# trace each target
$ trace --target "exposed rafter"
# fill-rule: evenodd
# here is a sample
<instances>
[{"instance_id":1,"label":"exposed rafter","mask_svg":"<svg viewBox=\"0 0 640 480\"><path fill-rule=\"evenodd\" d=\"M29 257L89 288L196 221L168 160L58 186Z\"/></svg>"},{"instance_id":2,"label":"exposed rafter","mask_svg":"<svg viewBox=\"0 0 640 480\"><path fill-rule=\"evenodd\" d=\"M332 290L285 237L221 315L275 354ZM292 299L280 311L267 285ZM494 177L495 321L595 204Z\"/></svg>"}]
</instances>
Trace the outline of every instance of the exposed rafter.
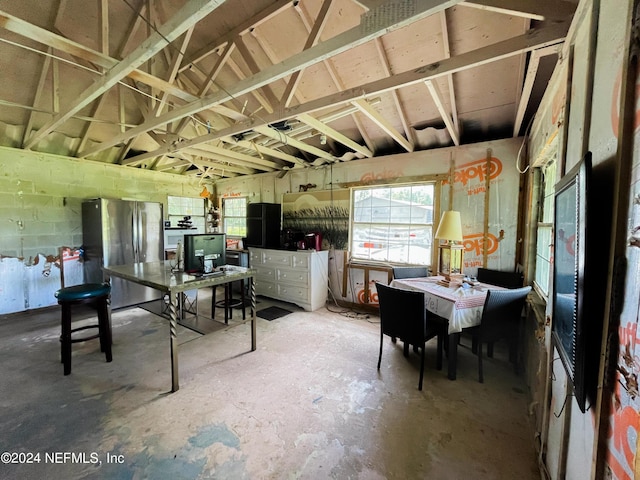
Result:
<instances>
[{"instance_id":1,"label":"exposed rafter","mask_svg":"<svg viewBox=\"0 0 640 480\"><path fill-rule=\"evenodd\" d=\"M459 133L453 122L453 118L450 115L445 106L438 86L435 80L430 79L425 81L425 83L444 122L455 145L460 145Z\"/></svg>"},{"instance_id":2,"label":"exposed rafter","mask_svg":"<svg viewBox=\"0 0 640 480\"><path fill-rule=\"evenodd\" d=\"M495 44L486 46L439 62L375 81L331 95L320 98L303 104L254 119L248 124L239 125L188 140L183 143L183 147L191 146L211 141L222 137L237 135L252 129L256 130L256 126L276 123L294 117L303 113L308 113L356 101L383 92L431 79L439 78L448 74L472 68L535 49L557 44L563 41L569 26L568 22L559 22ZM166 147L150 153L156 156L166 152Z\"/></svg>"},{"instance_id":3,"label":"exposed rafter","mask_svg":"<svg viewBox=\"0 0 640 480\"><path fill-rule=\"evenodd\" d=\"M414 147L413 143L407 140L394 126L370 105L370 104L363 100L357 100L352 103L372 121L390 136L405 149L409 152L413 151Z\"/></svg>"},{"instance_id":4,"label":"exposed rafter","mask_svg":"<svg viewBox=\"0 0 640 480\"><path fill-rule=\"evenodd\" d=\"M514 124L513 135L514 137L519 136L526 109L529 102L541 57L558 53L558 46L550 46L532 51L530 57L526 75L518 107Z\"/></svg>"},{"instance_id":5,"label":"exposed rafter","mask_svg":"<svg viewBox=\"0 0 640 480\"><path fill-rule=\"evenodd\" d=\"M67 5L68 0L52 0L36 10L20 9L19 0L6 0L0 12L0 68L9 73L0 89L0 143L177 175L195 175L204 180L315 167L330 163L427 149L449 144L462 145L487 135L521 134L533 115L540 89L547 86L554 54L563 42L577 3L573 0L254 0L217 0L222 8L213 15L201 14L212 5L204 0L184 0L180 5L157 0L122 2L99 0L87 3L82 12ZM186 18L190 8L196 17Z\"/></svg>"},{"instance_id":6,"label":"exposed rafter","mask_svg":"<svg viewBox=\"0 0 640 480\"><path fill-rule=\"evenodd\" d=\"M192 0L168 22L156 31L136 49L91 86L83 92L78 100L65 111L58 114L53 119L38 130L28 141L24 148L30 148L61 124L112 87L128 74L146 61L189 28L222 4L226 0Z\"/></svg>"},{"instance_id":7,"label":"exposed rafter","mask_svg":"<svg viewBox=\"0 0 640 480\"><path fill-rule=\"evenodd\" d=\"M390 19L383 18L369 28L355 27L296 55L278 64L264 69L260 73L238 83L224 92L214 94L176 109L130 130L124 135L119 135L108 141L80 153L81 156L86 157L123 142L127 139L145 132L164 124L169 123L215 105L223 103L243 94L248 93L273 81L284 77L302 69L374 39L390 31L397 29L459 3L460 0L431 0L420 3L414 11L407 15L402 17Z\"/></svg>"}]
</instances>

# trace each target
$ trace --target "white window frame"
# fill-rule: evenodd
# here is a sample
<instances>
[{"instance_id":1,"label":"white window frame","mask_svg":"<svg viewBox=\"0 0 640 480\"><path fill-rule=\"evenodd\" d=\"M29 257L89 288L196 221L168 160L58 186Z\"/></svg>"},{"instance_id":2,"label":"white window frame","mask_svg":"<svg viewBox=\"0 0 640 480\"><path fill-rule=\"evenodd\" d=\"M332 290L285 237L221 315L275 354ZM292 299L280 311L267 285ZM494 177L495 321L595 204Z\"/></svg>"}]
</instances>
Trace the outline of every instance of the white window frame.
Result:
<instances>
[{"instance_id":1,"label":"white window frame","mask_svg":"<svg viewBox=\"0 0 640 480\"><path fill-rule=\"evenodd\" d=\"M246 197L230 197L222 199L222 208L223 230L227 237L240 238L246 237L247 231L247 206L248 202ZM244 223L244 229L239 231L235 230L233 234L229 232L232 226L230 220L236 220L240 223ZM243 204L243 208L239 208L241 204Z\"/></svg>"},{"instance_id":2,"label":"white window frame","mask_svg":"<svg viewBox=\"0 0 640 480\"><path fill-rule=\"evenodd\" d=\"M421 265L430 266L433 258L433 241L436 213L437 182L435 181L401 184L378 185L352 188L351 197L351 216L349 236L350 257L355 261L361 263L378 263L390 265ZM376 213L371 206L357 206L359 192L372 192L372 197L379 200L385 198L374 194L384 194L387 190L389 204L385 206L379 204L373 208L383 209L376 212L380 215L387 215L388 221L377 221L372 217ZM424 187L430 188L430 203L421 203L410 200L404 206L400 202L407 202L398 195L406 195L406 191ZM375 228L378 233L371 236L362 235L368 229ZM397 216L395 222L393 217L394 209L396 213L408 214L408 217ZM423 217L419 212L423 207L431 210L430 216L428 210ZM363 220L363 215L367 215L370 220ZM391 233L394 228L398 236Z\"/></svg>"},{"instance_id":3,"label":"white window frame","mask_svg":"<svg viewBox=\"0 0 640 480\"><path fill-rule=\"evenodd\" d=\"M536 234L535 271L534 284L543 296L548 299L551 287L551 279L553 272L553 244L554 207L556 175L557 171L557 163L555 159L540 168L540 187L539 191L540 199L540 206L539 210Z\"/></svg>"},{"instance_id":4,"label":"white window frame","mask_svg":"<svg viewBox=\"0 0 640 480\"><path fill-rule=\"evenodd\" d=\"M172 228L178 227L178 222L186 216L191 217L192 227L200 229L204 232L206 227L205 203L205 199L201 198L170 196L170 194L167 198L167 218L171 223Z\"/></svg>"}]
</instances>

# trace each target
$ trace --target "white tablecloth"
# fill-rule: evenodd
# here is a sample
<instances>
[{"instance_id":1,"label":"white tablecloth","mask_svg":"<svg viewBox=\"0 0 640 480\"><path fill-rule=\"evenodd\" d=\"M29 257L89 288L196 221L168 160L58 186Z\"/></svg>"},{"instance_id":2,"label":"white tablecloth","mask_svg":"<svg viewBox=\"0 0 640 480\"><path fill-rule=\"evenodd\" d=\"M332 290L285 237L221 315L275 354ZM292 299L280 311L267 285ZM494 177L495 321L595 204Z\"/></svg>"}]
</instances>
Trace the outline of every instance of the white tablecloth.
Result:
<instances>
[{"instance_id":1,"label":"white tablecloth","mask_svg":"<svg viewBox=\"0 0 640 480\"><path fill-rule=\"evenodd\" d=\"M473 287L466 288L461 286L449 287L442 286L437 283L443 277L435 276L429 277L402 279L394 279L389 286L407 290L424 292L426 309L435 314L448 320L448 334L459 333L462 329L472 327L480 324L484 303L488 289L503 289L499 287L481 283Z\"/></svg>"}]
</instances>

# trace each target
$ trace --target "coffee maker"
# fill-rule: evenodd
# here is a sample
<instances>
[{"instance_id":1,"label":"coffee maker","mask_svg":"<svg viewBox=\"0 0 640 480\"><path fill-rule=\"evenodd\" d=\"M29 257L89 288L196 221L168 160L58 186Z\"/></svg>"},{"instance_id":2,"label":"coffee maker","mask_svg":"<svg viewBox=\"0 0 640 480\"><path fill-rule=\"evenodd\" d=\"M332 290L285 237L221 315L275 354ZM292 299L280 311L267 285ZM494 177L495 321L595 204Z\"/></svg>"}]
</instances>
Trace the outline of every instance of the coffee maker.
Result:
<instances>
[{"instance_id":1,"label":"coffee maker","mask_svg":"<svg viewBox=\"0 0 640 480\"><path fill-rule=\"evenodd\" d=\"M281 248L287 250L295 250L299 249L299 242L304 241L304 234L298 230L292 229L284 229L281 233Z\"/></svg>"},{"instance_id":2,"label":"coffee maker","mask_svg":"<svg viewBox=\"0 0 640 480\"><path fill-rule=\"evenodd\" d=\"M322 247L322 236L320 232L312 232L306 234L304 238L305 249L312 250L321 251Z\"/></svg>"}]
</instances>

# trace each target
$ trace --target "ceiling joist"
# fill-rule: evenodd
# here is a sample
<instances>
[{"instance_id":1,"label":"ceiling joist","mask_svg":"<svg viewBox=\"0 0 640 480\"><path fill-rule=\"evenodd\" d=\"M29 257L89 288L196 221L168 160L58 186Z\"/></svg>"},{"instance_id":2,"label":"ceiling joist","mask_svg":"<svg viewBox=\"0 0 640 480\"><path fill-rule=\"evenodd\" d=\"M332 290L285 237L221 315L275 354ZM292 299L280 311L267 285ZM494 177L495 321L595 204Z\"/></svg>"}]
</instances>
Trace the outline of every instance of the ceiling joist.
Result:
<instances>
[{"instance_id":1,"label":"ceiling joist","mask_svg":"<svg viewBox=\"0 0 640 480\"><path fill-rule=\"evenodd\" d=\"M515 37L443 60L426 66L378 80L334 94L330 95L268 115L262 116L247 123L239 124L220 131L187 140L183 143L184 147L191 146L211 141L222 137L237 135L252 130L258 125L273 124L304 113L310 113L351 102L401 87L441 77L457 72L483 65L524 52L557 44L563 41L569 27L568 22L560 22L552 25L529 31L525 34ZM154 155L161 154L164 149L160 148Z\"/></svg>"},{"instance_id":2,"label":"ceiling joist","mask_svg":"<svg viewBox=\"0 0 640 480\"><path fill-rule=\"evenodd\" d=\"M281 79L299 70L315 64L333 56L365 43L393 30L397 29L457 4L461 0L429 0L419 4L414 11L398 18L383 18L369 28L354 27L332 38L275 65L266 68L258 74L239 82L225 92L217 93L175 109L137 127L130 130L124 135L120 135L80 153L82 157L90 156L103 150L119 144L132 137L146 132L161 125L170 123L183 117L225 102L252 91L276 80Z\"/></svg>"}]
</instances>

